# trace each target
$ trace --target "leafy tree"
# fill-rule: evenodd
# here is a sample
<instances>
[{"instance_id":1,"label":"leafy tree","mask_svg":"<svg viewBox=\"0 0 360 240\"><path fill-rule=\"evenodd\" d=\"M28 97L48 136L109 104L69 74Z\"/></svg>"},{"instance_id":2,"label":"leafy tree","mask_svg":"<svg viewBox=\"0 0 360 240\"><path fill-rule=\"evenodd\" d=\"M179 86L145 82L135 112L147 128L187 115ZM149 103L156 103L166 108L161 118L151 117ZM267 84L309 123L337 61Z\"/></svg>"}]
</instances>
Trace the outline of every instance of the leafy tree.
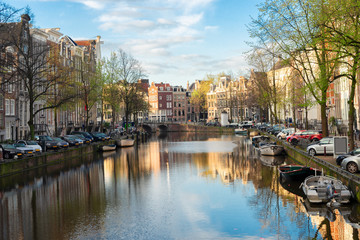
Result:
<instances>
[{"instance_id":1,"label":"leafy tree","mask_svg":"<svg viewBox=\"0 0 360 240\"><path fill-rule=\"evenodd\" d=\"M358 74L360 67L360 0L329 0L328 6L324 10L329 19L326 24L322 26L331 33L329 41L339 49L341 57L340 63L343 67L339 71L339 75L343 75L351 82L350 91L348 102L349 108L348 117L349 121L348 128L349 128L348 133L350 149L354 149L354 133L355 111L354 101L356 86L358 83Z\"/></svg>"},{"instance_id":2,"label":"leafy tree","mask_svg":"<svg viewBox=\"0 0 360 240\"><path fill-rule=\"evenodd\" d=\"M326 112L327 102L327 91L329 86L338 76L334 75L335 70L339 63L339 55L338 46L332 44L327 40L331 33L323 26L328 24L330 20L326 15L325 9L328 3L324 0L306 0L302 1L292 0L266 0L259 8L260 14L257 19L253 19L252 24L249 28L252 37L258 40L258 47L266 51L268 46L274 45L277 50L273 52L267 51L273 53L274 57L281 58L286 61L291 65L305 83L313 97L320 106L321 110L322 131L324 136L328 136L328 129Z\"/></svg>"},{"instance_id":3,"label":"leafy tree","mask_svg":"<svg viewBox=\"0 0 360 240\"><path fill-rule=\"evenodd\" d=\"M207 109L207 93L208 93L210 89L210 85L213 81L213 80L212 76L208 75L207 78L202 81L200 81L199 87L192 92L191 94L190 103L198 107L199 111L199 119L203 118L202 117L202 115Z\"/></svg>"}]
</instances>

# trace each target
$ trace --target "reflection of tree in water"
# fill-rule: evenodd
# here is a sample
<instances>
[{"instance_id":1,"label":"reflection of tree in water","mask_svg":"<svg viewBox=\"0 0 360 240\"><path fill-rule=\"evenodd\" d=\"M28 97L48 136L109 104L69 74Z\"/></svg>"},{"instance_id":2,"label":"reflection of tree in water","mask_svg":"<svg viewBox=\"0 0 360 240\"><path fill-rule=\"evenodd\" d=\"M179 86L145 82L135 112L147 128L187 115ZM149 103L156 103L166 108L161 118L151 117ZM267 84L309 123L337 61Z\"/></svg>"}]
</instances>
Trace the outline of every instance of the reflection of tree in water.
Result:
<instances>
[{"instance_id":1,"label":"reflection of tree in water","mask_svg":"<svg viewBox=\"0 0 360 240\"><path fill-rule=\"evenodd\" d=\"M276 233L278 237L282 237L289 238L291 230L286 227L290 225L285 223L289 220L297 225L299 230L299 238L302 239L308 238L313 230L309 221L305 214L298 214L295 209L295 206L287 205L285 208L279 194L279 188L281 188L280 184L278 180L279 174L276 167L268 167L257 164L258 169L255 174L259 175L253 180L252 180L257 191L255 196L249 200L249 205L255 208L260 221L263 223L263 227L272 232ZM286 210L291 207L293 209Z\"/></svg>"}]
</instances>

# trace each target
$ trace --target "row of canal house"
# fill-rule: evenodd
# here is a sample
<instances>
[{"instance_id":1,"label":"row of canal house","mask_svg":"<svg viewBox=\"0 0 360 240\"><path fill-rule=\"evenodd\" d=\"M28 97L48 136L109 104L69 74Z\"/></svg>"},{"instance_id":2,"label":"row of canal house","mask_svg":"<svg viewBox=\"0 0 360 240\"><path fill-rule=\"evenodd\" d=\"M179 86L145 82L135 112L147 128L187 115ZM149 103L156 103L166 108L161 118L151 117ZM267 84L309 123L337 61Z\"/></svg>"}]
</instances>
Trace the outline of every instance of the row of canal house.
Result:
<instances>
[{"instance_id":1,"label":"row of canal house","mask_svg":"<svg viewBox=\"0 0 360 240\"><path fill-rule=\"evenodd\" d=\"M27 51L29 49L30 54L34 54L38 46L42 44L48 44L56 47L59 61L62 66L67 67L71 67L74 69L75 81L79 82L83 80L83 76L89 76L96 71L96 64L101 58L101 46L102 42L99 35L96 39L74 41L71 37L61 33L59 28L51 28L45 29L31 28L30 18L27 14L21 15L21 21L12 23L2 23L0 26L0 38L2 49L2 61L9 57L14 58L19 58L21 50ZM3 72L1 77L2 85L2 94L0 94L0 141L11 140L28 137L29 129L27 122L29 118L29 105L26 97L27 91L22 81L8 81L10 75ZM60 134L64 134L74 129L78 129L83 127L85 114L84 104L77 101L75 103L57 110L56 115L53 109L44 110L37 114L34 120L36 134L53 134L57 131ZM89 125L95 126L99 122L100 118L99 113L102 105L98 104L91 109ZM34 112L45 106L47 98L39 98L34 105ZM21 80L19 76L15 76L17 80Z\"/></svg>"},{"instance_id":2,"label":"row of canal house","mask_svg":"<svg viewBox=\"0 0 360 240\"><path fill-rule=\"evenodd\" d=\"M226 112L230 122L240 122L246 120L263 121L270 122L272 117L270 111L275 112L279 120L284 123L292 123L296 122L298 126L305 127L305 122L307 118L308 128L321 129L321 120L320 105L316 103L313 96L308 92L303 91L304 84L296 75L294 69L279 59L270 71L266 72L258 72L251 68L249 79L241 76L235 79L228 76L221 77L216 83L210 85L210 89L207 95L207 121L221 122L221 114ZM327 91L327 115L328 119L332 118L336 120L336 126L330 125L330 132L334 134L345 134L347 130L348 120L348 112L349 108L348 103L351 83L348 78L342 77L332 82ZM269 85L274 86L275 92L271 93L271 105L262 105L262 99L259 88L265 85L263 81L267 81ZM356 88L354 103L356 111L355 116L355 128L359 128L360 124L359 113L360 89L358 84ZM338 67L339 72L346 71L345 66Z\"/></svg>"}]
</instances>

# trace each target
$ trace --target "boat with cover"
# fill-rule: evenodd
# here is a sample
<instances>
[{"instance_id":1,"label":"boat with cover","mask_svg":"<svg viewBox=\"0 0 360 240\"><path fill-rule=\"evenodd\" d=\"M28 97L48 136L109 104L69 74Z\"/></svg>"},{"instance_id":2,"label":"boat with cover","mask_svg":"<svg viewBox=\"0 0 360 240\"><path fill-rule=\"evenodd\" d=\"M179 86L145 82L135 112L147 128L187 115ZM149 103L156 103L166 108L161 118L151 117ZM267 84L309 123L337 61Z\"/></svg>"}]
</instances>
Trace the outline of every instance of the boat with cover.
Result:
<instances>
[{"instance_id":1,"label":"boat with cover","mask_svg":"<svg viewBox=\"0 0 360 240\"><path fill-rule=\"evenodd\" d=\"M316 176L317 175L321 175L321 171L319 170L314 169L314 168L302 165L294 165L288 164L290 165L283 165L278 167L281 179L284 180L300 181L304 181L305 178L312 175Z\"/></svg>"},{"instance_id":2,"label":"boat with cover","mask_svg":"<svg viewBox=\"0 0 360 240\"><path fill-rule=\"evenodd\" d=\"M260 147L259 145L261 155L272 156L278 156L283 154L284 152L284 147L275 143L266 143L264 144L260 143Z\"/></svg>"},{"instance_id":3,"label":"boat with cover","mask_svg":"<svg viewBox=\"0 0 360 240\"><path fill-rule=\"evenodd\" d=\"M338 203L344 204L345 203L349 203L352 196L350 191L340 180L330 176L319 175L321 176L310 176L305 179L301 186L306 196L310 203L328 203L334 200Z\"/></svg>"},{"instance_id":4,"label":"boat with cover","mask_svg":"<svg viewBox=\"0 0 360 240\"><path fill-rule=\"evenodd\" d=\"M262 135L257 135L259 136L253 136L251 140L252 140L252 145L256 147L259 147L260 143L265 143L270 141L270 137Z\"/></svg>"}]
</instances>

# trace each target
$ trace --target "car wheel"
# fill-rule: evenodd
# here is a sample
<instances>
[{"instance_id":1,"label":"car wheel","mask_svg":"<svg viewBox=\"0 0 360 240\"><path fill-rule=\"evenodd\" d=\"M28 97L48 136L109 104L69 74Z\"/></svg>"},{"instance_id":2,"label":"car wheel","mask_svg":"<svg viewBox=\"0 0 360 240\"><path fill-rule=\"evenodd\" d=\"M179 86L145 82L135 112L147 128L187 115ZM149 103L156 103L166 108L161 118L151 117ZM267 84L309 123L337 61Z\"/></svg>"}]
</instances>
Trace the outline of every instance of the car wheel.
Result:
<instances>
[{"instance_id":1,"label":"car wheel","mask_svg":"<svg viewBox=\"0 0 360 240\"><path fill-rule=\"evenodd\" d=\"M356 163L354 162L349 162L346 167L346 170L350 172L351 173L356 173L358 171L358 167Z\"/></svg>"},{"instance_id":2,"label":"car wheel","mask_svg":"<svg viewBox=\"0 0 360 240\"><path fill-rule=\"evenodd\" d=\"M10 158L9 153L5 153L4 156L4 158L9 159Z\"/></svg>"},{"instance_id":3,"label":"car wheel","mask_svg":"<svg viewBox=\"0 0 360 240\"><path fill-rule=\"evenodd\" d=\"M316 154L316 153L315 149L310 149L308 153L310 154L308 155L315 156Z\"/></svg>"}]
</instances>

